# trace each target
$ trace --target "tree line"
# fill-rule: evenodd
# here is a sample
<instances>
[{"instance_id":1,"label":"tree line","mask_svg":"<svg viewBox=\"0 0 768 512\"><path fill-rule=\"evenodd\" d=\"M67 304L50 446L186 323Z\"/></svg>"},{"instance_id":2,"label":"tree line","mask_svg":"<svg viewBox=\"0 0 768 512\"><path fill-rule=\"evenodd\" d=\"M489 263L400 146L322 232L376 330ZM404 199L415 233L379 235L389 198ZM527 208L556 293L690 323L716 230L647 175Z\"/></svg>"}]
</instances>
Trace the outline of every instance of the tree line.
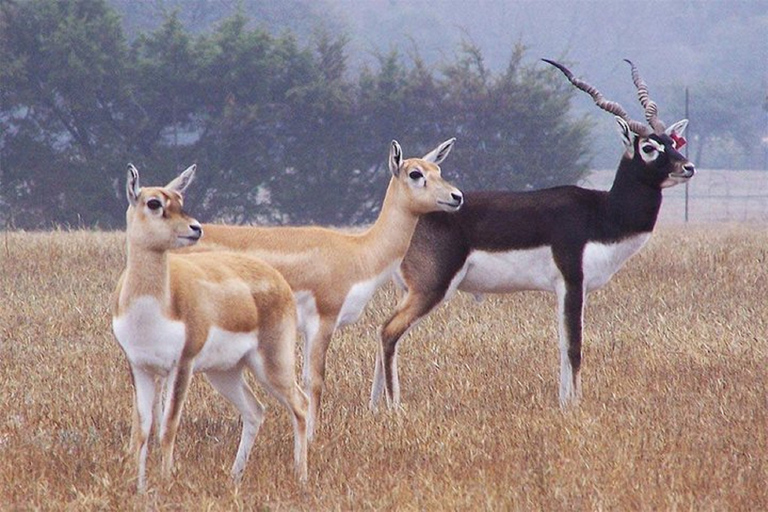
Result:
<instances>
[{"instance_id":1,"label":"tree line","mask_svg":"<svg viewBox=\"0 0 768 512\"><path fill-rule=\"evenodd\" d=\"M42 228L60 225L118 228L124 224L124 179L128 162L134 163L152 183L163 183L193 162L198 164L197 183L191 187L187 203L199 219L235 222L357 224L375 219L389 177L386 164L390 140L398 139L407 156L419 156L443 140L457 136L457 146L443 166L445 176L463 189L499 188L524 189L577 182L588 170L588 122L568 117L573 90L544 65L524 63L525 48L514 47L505 72L490 72L478 47L466 43L457 49L454 61L429 67L414 48L407 56L396 50L378 56L376 68L366 67L353 75L347 68L346 37L318 31L310 43L300 44L293 33L272 34L242 13L227 18L210 31L195 35L187 32L176 14L169 14L158 29L145 33L124 35L118 14L104 0L33 0L0 4L0 224L20 228Z\"/></svg>"}]
</instances>

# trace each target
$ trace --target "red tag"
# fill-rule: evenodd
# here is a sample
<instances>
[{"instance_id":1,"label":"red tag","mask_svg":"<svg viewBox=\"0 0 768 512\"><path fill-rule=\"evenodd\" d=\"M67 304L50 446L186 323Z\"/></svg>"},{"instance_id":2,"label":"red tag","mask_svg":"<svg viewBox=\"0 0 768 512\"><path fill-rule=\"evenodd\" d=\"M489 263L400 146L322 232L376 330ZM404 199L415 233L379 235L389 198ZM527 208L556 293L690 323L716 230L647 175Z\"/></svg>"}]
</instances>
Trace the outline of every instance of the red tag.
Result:
<instances>
[{"instance_id":1,"label":"red tag","mask_svg":"<svg viewBox=\"0 0 768 512\"><path fill-rule=\"evenodd\" d=\"M683 137L678 135L674 132L673 131L670 135L674 143L675 149L679 150L680 149L687 143L687 140Z\"/></svg>"}]
</instances>

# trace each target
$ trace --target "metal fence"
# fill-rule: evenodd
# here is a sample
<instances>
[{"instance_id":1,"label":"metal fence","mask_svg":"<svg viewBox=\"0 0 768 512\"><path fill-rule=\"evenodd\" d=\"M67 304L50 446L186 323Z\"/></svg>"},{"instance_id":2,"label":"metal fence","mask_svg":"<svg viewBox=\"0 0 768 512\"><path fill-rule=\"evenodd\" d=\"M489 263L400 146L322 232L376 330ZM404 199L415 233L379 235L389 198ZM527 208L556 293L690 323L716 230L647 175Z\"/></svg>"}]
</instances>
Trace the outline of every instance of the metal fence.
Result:
<instances>
[{"instance_id":1,"label":"metal fence","mask_svg":"<svg viewBox=\"0 0 768 512\"><path fill-rule=\"evenodd\" d=\"M696 223L725 222L768 222L768 170L719 170L697 169L696 175L687 184L687 218L689 222ZM681 223L686 221L686 186L680 185L665 190L659 222L668 223ZM594 171L579 184L585 187L606 190L610 188L616 170L605 171Z\"/></svg>"}]
</instances>

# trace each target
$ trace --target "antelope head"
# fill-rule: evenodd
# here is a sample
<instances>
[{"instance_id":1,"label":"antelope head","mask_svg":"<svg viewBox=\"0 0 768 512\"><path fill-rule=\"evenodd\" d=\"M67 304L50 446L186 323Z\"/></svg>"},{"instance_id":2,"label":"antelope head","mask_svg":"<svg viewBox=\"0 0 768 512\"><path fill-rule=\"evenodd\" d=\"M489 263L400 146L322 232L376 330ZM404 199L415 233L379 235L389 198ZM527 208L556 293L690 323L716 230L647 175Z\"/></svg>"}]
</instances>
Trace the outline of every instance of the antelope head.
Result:
<instances>
[{"instance_id":1,"label":"antelope head","mask_svg":"<svg viewBox=\"0 0 768 512\"><path fill-rule=\"evenodd\" d=\"M421 158L403 159L403 153L399 143L395 140L392 141L389 156L389 168L394 180L401 184L406 196L412 213L419 215L435 211L455 212L463 205L463 195L461 191L442 178L439 164L445 159L450 152L455 142L455 138L451 138L441 144Z\"/></svg>"},{"instance_id":2,"label":"antelope head","mask_svg":"<svg viewBox=\"0 0 768 512\"><path fill-rule=\"evenodd\" d=\"M129 163L126 184L126 193L129 204L126 216L128 243L150 250L163 251L195 244L203 234L199 222L184 212L182 195L193 179L196 166L191 166L164 187L140 187L138 169Z\"/></svg>"},{"instance_id":3,"label":"antelope head","mask_svg":"<svg viewBox=\"0 0 768 512\"><path fill-rule=\"evenodd\" d=\"M647 184L661 188L666 188L688 181L695 174L695 166L679 150L687 143L683 135L688 124L688 119L680 120L667 128L658 116L658 106L650 97L647 86L641 77L635 65L630 60L624 59L631 67L632 78L638 94L638 98L644 110L646 123L632 120L620 104L605 99L601 93L594 87L573 75L566 67L552 60L542 59L560 70L574 86L590 95L598 107L608 112L615 114L622 140L625 146L624 158L636 164L639 179Z\"/></svg>"}]
</instances>

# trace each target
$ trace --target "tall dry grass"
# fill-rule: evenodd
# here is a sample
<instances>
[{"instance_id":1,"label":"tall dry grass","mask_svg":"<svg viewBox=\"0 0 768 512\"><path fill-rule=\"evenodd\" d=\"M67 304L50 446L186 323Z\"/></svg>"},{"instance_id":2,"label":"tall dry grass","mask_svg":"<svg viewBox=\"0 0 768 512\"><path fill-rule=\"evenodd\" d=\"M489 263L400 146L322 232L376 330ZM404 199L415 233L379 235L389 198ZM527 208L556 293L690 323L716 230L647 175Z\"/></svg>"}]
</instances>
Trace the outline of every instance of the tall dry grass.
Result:
<instances>
[{"instance_id":1,"label":"tall dry grass","mask_svg":"<svg viewBox=\"0 0 768 512\"><path fill-rule=\"evenodd\" d=\"M149 494L136 496L133 458L125 456L130 425L131 391L127 363L111 335L108 299L123 264L122 234L84 232L0 233L0 508L54 510L141 509L176 510L294 509L607 510L768 510L767 329L768 233L764 226L716 225L662 228L604 290L592 294L586 314L582 406L564 414L557 404L558 358L553 297L536 292L494 297L480 303L461 295L439 309L408 336L401 347L404 411L372 414L367 406L378 327L395 303L391 288L379 293L362 319L336 336L329 352L329 371L322 426L310 451L310 480L304 489L295 482L291 470L292 440L288 416L271 398L257 392L270 407L241 486L236 489L227 478L239 435L238 415L201 377L194 379L177 442L176 472L171 484L160 482L157 450L149 456Z\"/></svg>"}]
</instances>

